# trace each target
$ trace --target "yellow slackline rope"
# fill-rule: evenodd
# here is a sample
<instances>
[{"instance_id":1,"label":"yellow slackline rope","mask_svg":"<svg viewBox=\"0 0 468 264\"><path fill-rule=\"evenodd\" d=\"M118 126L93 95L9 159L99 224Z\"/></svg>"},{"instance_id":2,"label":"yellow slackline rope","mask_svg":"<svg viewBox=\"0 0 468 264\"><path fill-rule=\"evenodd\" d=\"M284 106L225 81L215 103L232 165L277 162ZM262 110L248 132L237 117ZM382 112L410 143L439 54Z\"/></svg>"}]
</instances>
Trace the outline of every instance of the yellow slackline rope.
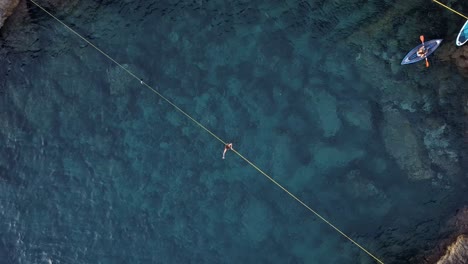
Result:
<instances>
[{"instance_id":1,"label":"yellow slackline rope","mask_svg":"<svg viewBox=\"0 0 468 264\"><path fill-rule=\"evenodd\" d=\"M125 71L134 78L139 81L143 85L155 93L164 100L171 105L181 113L191 120L200 127L206 131L214 137L225 145L227 144L208 129L185 112L156 90L147 84L140 78L119 63L107 54L85 38L77 32L71 28L59 19L45 9L34 1L30 0L30 1L61 24L73 33L98 51Z\"/></svg>"},{"instance_id":2,"label":"yellow slackline rope","mask_svg":"<svg viewBox=\"0 0 468 264\"><path fill-rule=\"evenodd\" d=\"M270 176L259 168L249 160L242 155L234 149L230 149L263 175L280 188L298 202L324 222L334 229L336 231L358 247L371 257L377 261L379 263L384 264L384 262L379 259L350 237L343 232L330 222L310 207L280 184Z\"/></svg>"},{"instance_id":3,"label":"yellow slackline rope","mask_svg":"<svg viewBox=\"0 0 468 264\"><path fill-rule=\"evenodd\" d=\"M453 9L442 3L437 0L433 0L433 1L447 9L460 16L466 19L467 21L468 19L468 17Z\"/></svg>"},{"instance_id":4,"label":"yellow slackline rope","mask_svg":"<svg viewBox=\"0 0 468 264\"><path fill-rule=\"evenodd\" d=\"M37 4L34 0L29 0L35 5L57 21L69 30L98 51L125 71L137 80L143 85L156 94L172 106L178 111L184 115L224 145L228 144L223 140L184 111L175 104L145 82L129 70L116 61L111 57L88 40L81 35L45 9L41 5ZM384 264L384 262L379 259L350 237L314 210L276 181L270 176L249 160L237 151L231 148L231 150L255 169L285 192L324 222L359 248L379 263Z\"/></svg>"}]
</instances>

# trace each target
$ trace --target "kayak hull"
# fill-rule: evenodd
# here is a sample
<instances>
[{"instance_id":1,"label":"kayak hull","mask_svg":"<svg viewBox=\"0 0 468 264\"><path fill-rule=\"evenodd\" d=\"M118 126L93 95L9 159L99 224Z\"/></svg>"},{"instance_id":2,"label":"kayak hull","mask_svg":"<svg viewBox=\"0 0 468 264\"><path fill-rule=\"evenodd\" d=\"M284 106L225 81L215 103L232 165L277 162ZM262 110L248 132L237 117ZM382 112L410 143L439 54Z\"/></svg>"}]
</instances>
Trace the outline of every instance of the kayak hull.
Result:
<instances>
[{"instance_id":1,"label":"kayak hull","mask_svg":"<svg viewBox=\"0 0 468 264\"><path fill-rule=\"evenodd\" d=\"M444 39L437 39L433 40L430 40L423 43L425 44L421 44L417 46L408 53L404 58L401 63L401 65L403 65L415 63L425 59L426 58L431 54L439 47L443 40ZM417 51L424 45L427 50L426 56L421 57L417 55Z\"/></svg>"},{"instance_id":2,"label":"kayak hull","mask_svg":"<svg viewBox=\"0 0 468 264\"><path fill-rule=\"evenodd\" d=\"M468 20L467 20L461 29L458 35L456 40L456 44L457 46L461 46L465 44L468 40Z\"/></svg>"}]
</instances>

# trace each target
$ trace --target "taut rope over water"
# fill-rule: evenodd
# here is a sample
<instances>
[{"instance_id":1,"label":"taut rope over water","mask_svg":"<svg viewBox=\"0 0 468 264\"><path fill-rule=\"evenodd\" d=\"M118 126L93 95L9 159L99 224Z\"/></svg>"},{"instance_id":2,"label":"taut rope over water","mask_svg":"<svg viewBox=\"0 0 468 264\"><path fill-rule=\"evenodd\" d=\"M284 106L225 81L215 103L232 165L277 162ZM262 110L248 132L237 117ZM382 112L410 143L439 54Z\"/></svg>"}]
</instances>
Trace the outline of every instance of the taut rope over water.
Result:
<instances>
[{"instance_id":1,"label":"taut rope over water","mask_svg":"<svg viewBox=\"0 0 468 264\"><path fill-rule=\"evenodd\" d=\"M436 3L447 9L456 14L466 19L467 21L468 19L468 17L453 9L442 3L437 0L432 0Z\"/></svg>"},{"instance_id":2,"label":"taut rope over water","mask_svg":"<svg viewBox=\"0 0 468 264\"><path fill-rule=\"evenodd\" d=\"M84 37L63 22L33 0L28 0L61 24L70 31L94 48L99 52L121 68L140 83L153 92L198 126L220 142L225 146L227 143L187 113L171 101L149 85L136 75L115 60ZM351 242L360 249L379 263L384 264L384 262L382 261L342 231L297 197L266 173L236 150L230 149L236 154L264 176L276 185L290 196L315 215L321 220Z\"/></svg>"}]
</instances>

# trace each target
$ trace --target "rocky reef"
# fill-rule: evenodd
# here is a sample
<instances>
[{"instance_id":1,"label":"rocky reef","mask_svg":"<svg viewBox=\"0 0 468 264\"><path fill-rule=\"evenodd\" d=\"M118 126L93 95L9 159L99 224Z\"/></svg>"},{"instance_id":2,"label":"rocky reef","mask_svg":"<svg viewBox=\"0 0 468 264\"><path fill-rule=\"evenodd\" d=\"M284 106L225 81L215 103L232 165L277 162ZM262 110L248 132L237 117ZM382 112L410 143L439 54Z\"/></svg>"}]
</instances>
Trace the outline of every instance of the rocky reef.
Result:
<instances>
[{"instance_id":1,"label":"rocky reef","mask_svg":"<svg viewBox=\"0 0 468 264\"><path fill-rule=\"evenodd\" d=\"M454 63L458 69L461 74L466 77L468 77L468 45L467 45L460 47L456 47L455 45L451 45L450 47L443 49L440 55L441 59L445 61L450 61Z\"/></svg>"},{"instance_id":2,"label":"rocky reef","mask_svg":"<svg viewBox=\"0 0 468 264\"><path fill-rule=\"evenodd\" d=\"M5 20L11 15L18 4L19 2L19 0L0 0L0 29L3 25Z\"/></svg>"},{"instance_id":3,"label":"rocky reef","mask_svg":"<svg viewBox=\"0 0 468 264\"><path fill-rule=\"evenodd\" d=\"M384 110L384 120L382 130L382 136L387 150L395 159L397 163L408 175L409 179L414 180L420 180L432 178L434 174L428 165L428 163L422 154L423 152L416 135L413 131L411 124L398 110L393 109Z\"/></svg>"},{"instance_id":4,"label":"rocky reef","mask_svg":"<svg viewBox=\"0 0 468 264\"><path fill-rule=\"evenodd\" d=\"M430 180L434 185L446 188L447 184L441 182L460 178L460 156L457 151L454 135L461 133L460 128L464 122L460 113L467 101L465 97L453 96L458 93L463 93L462 79L468 77L468 46L456 47L453 43L442 46L431 59L433 64L431 69L437 67L437 72L430 73L424 70L424 65L413 65L406 67L400 65L401 60L407 51L400 47L406 47L410 48L418 44L419 32L425 31L422 27L418 28L416 20L419 14L410 14L406 21L393 19L416 9L417 2L410 1L402 2L384 11L379 18L356 31L348 37L348 41L354 44L357 54L355 59L360 72L368 72L363 78L374 84L381 94L379 98L383 118L379 128L387 151L395 160L400 169L405 172L410 180ZM449 31L448 26L428 22L432 28L437 29L437 36L441 34L453 35ZM455 63L461 74L457 76L450 72L450 68L441 66ZM371 43L365 40L367 35L372 35L375 41ZM420 78L407 80L407 76L420 76ZM393 31L392 39L384 36ZM427 78L431 74L439 76L438 78ZM450 22L452 18L448 16L446 20ZM426 116L421 118L416 116Z\"/></svg>"},{"instance_id":5,"label":"rocky reef","mask_svg":"<svg viewBox=\"0 0 468 264\"><path fill-rule=\"evenodd\" d=\"M353 44L357 54L355 58L359 72L369 73L361 77L374 84L381 94L378 98L381 111L379 130L387 153L394 158L396 164L405 173L409 180L422 183L426 181L436 188L452 190L465 185L467 175L464 171L465 158L458 146L466 144L466 117L468 113L468 99L466 86L464 82L468 76L468 45L456 47L453 39L457 32L457 21L453 21L452 14L442 15L447 24L431 22L417 23L426 15L418 14L417 1L398 1L397 5L384 11L373 21L355 31L348 37L348 41ZM419 250L423 252L429 247L424 255L404 260L412 259L409 263L442 264L455 264L468 263L468 208L461 210L439 230L435 230L434 240L428 244L420 243ZM431 67L426 69L423 64L406 67L400 65L401 60L407 51L403 47L409 49L418 44L418 36L423 32L427 32L428 27L436 32L426 38L445 38L444 43L431 58ZM403 14L409 14L405 19L395 19ZM376 41L367 42L369 35ZM384 36L390 32L391 38ZM407 76L418 76L413 79ZM459 74L453 69L457 67ZM456 5L452 7L458 9Z\"/></svg>"},{"instance_id":6,"label":"rocky reef","mask_svg":"<svg viewBox=\"0 0 468 264\"><path fill-rule=\"evenodd\" d=\"M0 29L3 27L6 21L11 15L13 20L23 20L29 17L27 10L27 0L0 0ZM65 1L59 0L47 0L40 3L44 7L48 9L54 8L58 8L64 12L68 12L77 4L78 0ZM23 23L23 26L29 24L27 23Z\"/></svg>"}]
</instances>

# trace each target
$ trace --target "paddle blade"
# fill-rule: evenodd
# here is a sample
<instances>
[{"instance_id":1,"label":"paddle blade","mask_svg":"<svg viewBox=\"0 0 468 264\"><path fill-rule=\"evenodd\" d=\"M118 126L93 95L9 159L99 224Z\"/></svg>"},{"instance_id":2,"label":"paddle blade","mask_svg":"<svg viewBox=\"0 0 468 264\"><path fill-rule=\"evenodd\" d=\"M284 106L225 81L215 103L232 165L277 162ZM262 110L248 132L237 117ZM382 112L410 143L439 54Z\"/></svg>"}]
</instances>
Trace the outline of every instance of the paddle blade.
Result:
<instances>
[{"instance_id":1,"label":"paddle blade","mask_svg":"<svg viewBox=\"0 0 468 264\"><path fill-rule=\"evenodd\" d=\"M426 63L426 67L428 68L429 67L429 63L427 58L425 59Z\"/></svg>"},{"instance_id":2,"label":"paddle blade","mask_svg":"<svg viewBox=\"0 0 468 264\"><path fill-rule=\"evenodd\" d=\"M424 35L421 35L420 38L421 42L424 43Z\"/></svg>"}]
</instances>

